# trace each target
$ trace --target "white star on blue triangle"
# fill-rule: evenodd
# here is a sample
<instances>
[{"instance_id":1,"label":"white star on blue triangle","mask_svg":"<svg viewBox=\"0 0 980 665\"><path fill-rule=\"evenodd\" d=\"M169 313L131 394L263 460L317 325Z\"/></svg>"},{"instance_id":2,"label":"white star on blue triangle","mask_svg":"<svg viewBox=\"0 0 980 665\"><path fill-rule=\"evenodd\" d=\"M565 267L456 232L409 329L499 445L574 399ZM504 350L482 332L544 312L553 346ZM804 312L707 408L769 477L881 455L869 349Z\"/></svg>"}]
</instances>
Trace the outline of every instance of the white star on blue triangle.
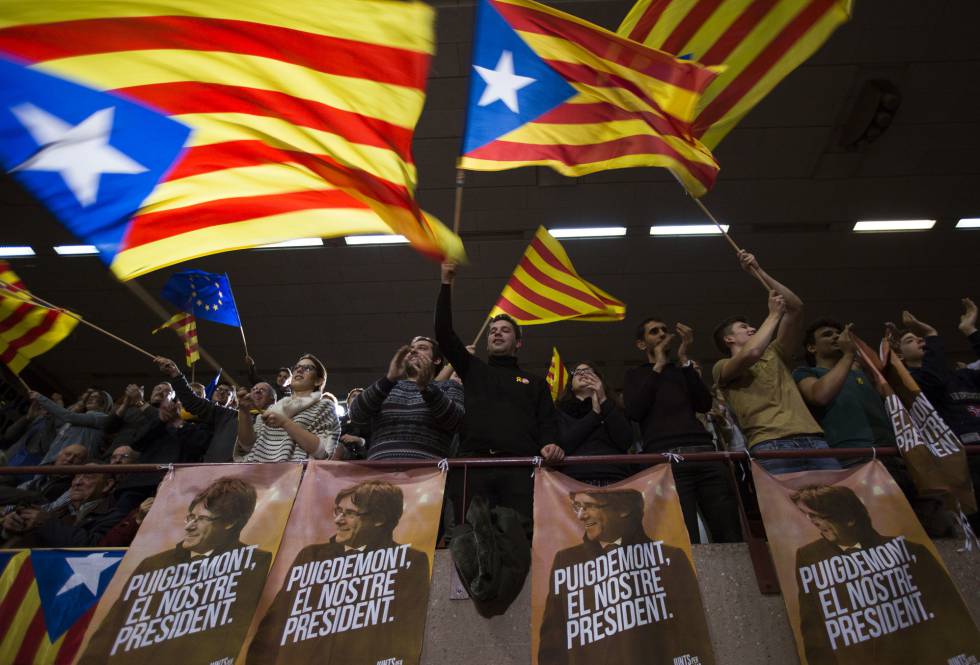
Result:
<instances>
[{"instance_id":1,"label":"white star on blue triangle","mask_svg":"<svg viewBox=\"0 0 980 665\"><path fill-rule=\"evenodd\" d=\"M125 552L119 551L84 552L61 550L33 550L30 556L45 621L45 625L50 641L54 642L77 622L98 601L112 577Z\"/></svg>"}]
</instances>

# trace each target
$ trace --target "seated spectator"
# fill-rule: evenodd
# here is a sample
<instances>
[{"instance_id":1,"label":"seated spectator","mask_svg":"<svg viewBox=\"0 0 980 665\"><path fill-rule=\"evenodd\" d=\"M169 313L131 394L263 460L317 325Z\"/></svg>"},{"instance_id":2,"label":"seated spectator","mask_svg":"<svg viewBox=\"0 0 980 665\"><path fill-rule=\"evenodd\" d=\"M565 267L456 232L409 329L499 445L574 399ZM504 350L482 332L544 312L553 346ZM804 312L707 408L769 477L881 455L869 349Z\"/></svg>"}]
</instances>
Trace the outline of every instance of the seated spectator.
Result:
<instances>
[{"instance_id":1,"label":"seated spectator","mask_svg":"<svg viewBox=\"0 0 980 665\"><path fill-rule=\"evenodd\" d=\"M822 430L809 411L788 368L794 349L798 348L802 340L802 319L803 303L796 294L762 270L754 256L742 250L739 254L740 266L748 272L756 272L769 288L769 313L762 325L757 329L749 325L744 317L731 317L718 325L713 336L718 349L728 357L718 361L714 367L713 377L747 438L751 451L786 450L804 451L828 449ZM759 464L774 474L809 470L840 469L840 465L834 458L760 459Z\"/></svg>"},{"instance_id":2,"label":"seated spectator","mask_svg":"<svg viewBox=\"0 0 980 665\"><path fill-rule=\"evenodd\" d=\"M321 398L326 379L326 368L313 354L303 354L292 370L291 395L273 404L253 421L251 410L257 406L250 392L243 395L238 408L238 444L245 453L241 461L250 462L271 462L300 461L311 458L325 459L332 455L340 433L340 428L334 401Z\"/></svg>"},{"instance_id":3,"label":"seated spectator","mask_svg":"<svg viewBox=\"0 0 980 665\"><path fill-rule=\"evenodd\" d=\"M108 414L112 406L112 398L107 392L88 388L77 403L66 409L52 400L34 391L29 392L31 400L39 403L54 419L57 424L66 426L60 429L50 447L42 460L42 464L50 464L65 446L79 442L87 448L90 457L97 457L101 454L105 439L104 427L109 418Z\"/></svg>"},{"instance_id":4,"label":"seated spectator","mask_svg":"<svg viewBox=\"0 0 980 665\"><path fill-rule=\"evenodd\" d=\"M582 362L577 364L571 374L571 378L557 404L560 445L567 455L581 456L618 455L627 453L633 441L633 430L616 398L612 395L600 372L590 363ZM622 480L632 474L632 468L625 465L603 464L568 465L561 470L567 475L595 486L605 486Z\"/></svg>"},{"instance_id":5,"label":"seated spectator","mask_svg":"<svg viewBox=\"0 0 980 665\"><path fill-rule=\"evenodd\" d=\"M649 317L636 328L636 346L644 355L646 362L638 367L628 370L624 380L624 393L627 415L641 426L644 453L671 453L680 455L715 451L713 440L696 415L711 410L712 396L688 354L694 340L694 331L689 327L678 322L675 333L670 333L661 317ZM700 543L699 510L713 542L737 542L742 538L736 501L729 474L723 463L686 461L673 467L676 488L691 542ZM670 359L670 347L676 337L680 338L676 363Z\"/></svg>"},{"instance_id":6,"label":"seated spectator","mask_svg":"<svg viewBox=\"0 0 980 665\"><path fill-rule=\"evenodd\" d=\"M105 534L98 543L98 547L127 547L131 544L141 525L153 504L155 497L151 496L147 498L135 508Z\"/></svg>"},{"instance_id":7,"label":"seated spectator","mask_svg":"<svg viewBox=\"0 0 980 665\"><path fill-rule=\"evenodd\" d=\"M6 516L3 522L3 533L6 547L91 547L96 545L101 539L124 515L115 508L112 492L115 481L110 475L99 473L79 473L74 476L69 489L69 504L52 512L36 508L20 508Z\"/></svg>"},{"instance_id":8,"label":"seated spectator","mask_svg":"<svg viewBox=\"0 0 980 665\"><path fill-rule=\"evenodd\" d=\"M172 386L166 382L162 382L155 385L147 402L143 397L143 388L135 384L131 384L126 387L122 401L110 414L105 426L105 431L112 441L112 446L123 445L129 446L158 421L157 409L165 399L172 399L174 395Z\"/></svg>"},{"instance_id":9,"label":"seated spectator","mask_svg":"<svg viewBox=\"0 0 980 665\"><path fill-rule=\"evenodd\" d=\"M464 413L462 387L453 381L434 382L434 377L444 361L438 345L428 337L416 336L409 345L401 347L391 359L386 375L371 385L356 397L351 405L350 417L353 424L368 428L372 435L367 454L367 459L440 459L448 457L453 435L461 426Z\"/></svg>"},{"instance_id":10,"label":"seated spectator","mask_svg":"<svg viewBox=\"0 0 980 665\"><path fill-rule=\"evenodd\" d=\"M346 411L340 419L341 431L339 442L343 447L342 455L344 459L363 459L366 455L366 451L369 445L370 431L369 425L361 425L353 423L351 419L351 410L354 400L365 390L359 386L350 390L346 398Z\"/></svg>"},{"instance_id":11,"label":"seated spectator","mask_svg":"<svg viewBox=\"0 0 980 665\"><path fill-rule=\"evenodd\" d=\"M27 413L10 425L5 432L5 437L15 442L6 451L4 466L31 466L39 464L49 449L57 433L57 425L53 417L44 410L38 402L31 401ZM0 485L12 486L30 478L19 475L0 475ZM59 395L56 402L60 402Z\"/></svg>"},{"instance_id":12,"label":"seated spectator","mask_svg":"<svg viewBox=\"0 0 980 665\"><path fill-rule=\"evenodd\" d=\"M33 478L18 485L19 489L37 494L40 500L39 505L57 501L60 497L68 491L72 481L72 475L56 474L37 474ZM89 458L88 449L80 444L72 444L63 448L54 461L54 466L68 466L81 465L87 463Z\"/></svg>"}]
</instances>

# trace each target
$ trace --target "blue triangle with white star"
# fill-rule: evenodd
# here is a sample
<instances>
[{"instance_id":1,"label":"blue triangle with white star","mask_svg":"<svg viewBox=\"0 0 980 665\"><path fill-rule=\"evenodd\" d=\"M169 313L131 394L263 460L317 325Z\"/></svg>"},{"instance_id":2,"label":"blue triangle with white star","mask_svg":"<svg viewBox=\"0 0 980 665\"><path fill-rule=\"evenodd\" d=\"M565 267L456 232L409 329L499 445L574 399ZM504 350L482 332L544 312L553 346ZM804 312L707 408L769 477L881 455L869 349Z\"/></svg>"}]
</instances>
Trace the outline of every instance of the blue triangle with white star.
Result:
<instances>
[{"instance_id":1,"label":"blue triangle with white star","mask_svg":"<svg viewBox=\"0 0 980 665\"><path fill-rule=\"evenodd\" d=\"M95 605L105 590L125 552L121 551L94 551L33 550L30 555L48 635L51 642L55 641L77 622L87 611Z\"/></svg>"},{"instance_id":2,"label":"blue triangle with white star","mask_svg":"<svg viewBox=\"0 0 980 665\"><path fill-rule=\"evenodd\" d=\"M558 107L576 94L576 90L541 58L517 33L488 0L479 0L469 81L469 92L466 128L463 140L463 155L479 148Z\"/></svg>"},{"instance_id":3,"label":"blue triangle with white star","mask_svg":"<svg viewBox=\"0 0 980 665\"><path fill-rule=\"evenodd\" d=\"M20 63L0 56L0 165L46 206L78 238L97 247L103 260L108 264L119 249L133 215L179 157L191 130L187 126L136 102L27 67Z\"/></svg>"}]
</instances>

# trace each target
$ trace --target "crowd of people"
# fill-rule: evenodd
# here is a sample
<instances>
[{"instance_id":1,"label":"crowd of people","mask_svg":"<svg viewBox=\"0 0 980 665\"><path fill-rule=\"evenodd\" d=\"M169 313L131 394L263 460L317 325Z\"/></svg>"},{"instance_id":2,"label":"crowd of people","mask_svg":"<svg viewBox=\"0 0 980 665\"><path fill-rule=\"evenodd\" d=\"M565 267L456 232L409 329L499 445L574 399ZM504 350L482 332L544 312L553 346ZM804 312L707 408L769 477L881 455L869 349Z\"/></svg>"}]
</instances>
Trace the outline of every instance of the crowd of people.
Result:
<instances>
[{"instance_id":1,"label":"crowd of people","mask_svg":"<svg viewBox=\"0 0 980 665\"><path fill-rule=\"evenodd\" d=\"M327 369L317 357L306 353L267 382L256 375L254 362L247 357L251 387L219 383L209 396L202 384L190 382L170 358L155 359L161 380L148 392L133 383L117 399L93 386L67 407L60 395L29 394L29 400L11 402L0 415L2 460L5 466L223 462L295 462L309 459L438 460L449 457L539 457L546 464L560 465L565 456L608 456L633 452L685 454L718 450L811 450L895 446L895 434L882 398L858 361L850 326L825 317L806 326L801 298L767 273L752 255L742 251L739 263L768 287L767 317L756 327L743 317L728 317L715 328L712 338L723 356L708 373L690 356L695 331L660 314L644 318L635 329L637 365L626 373L621 396L610 388L597 365L587 359L570 366L570 380L557 401L553 400L546 381L524 370L517 361L523 342L520 324L504 313L490 320L485 361L461 341L452 325L452 288L458 267L443 263L432 336L420 334L395 352L386 373L371 385L349 392L344 410L326 389ZM0 474L3 545L53 547L129 544L150 506L161 474L151 473ZM936 409L965 445L980 445L980 363L951 367L936 329L904 311L901 328L891 327L892 346ZM676 485L691 540L700 543L699 516L712 542L732 542L742 538L735 482L725 463L688 461L674 466ZM532 481L526 467L482 466L449 475L447 519L461 523L471 497L482 496L488 506L513 510L529 531L532 515ZM601 487L623 480L641 467L604 461L563 466L562 470L582 482ZM760 461L773 474L837 468L863 460L817 457ZM958 327L980 359L977 306L967 297ZM889 469L911 496L915 496L898 458L888 458ZM970 458L974 487L980 486L980 457ZM794 368L793 358L802 351L807 364Z\"/></svg>"}]
</instances>

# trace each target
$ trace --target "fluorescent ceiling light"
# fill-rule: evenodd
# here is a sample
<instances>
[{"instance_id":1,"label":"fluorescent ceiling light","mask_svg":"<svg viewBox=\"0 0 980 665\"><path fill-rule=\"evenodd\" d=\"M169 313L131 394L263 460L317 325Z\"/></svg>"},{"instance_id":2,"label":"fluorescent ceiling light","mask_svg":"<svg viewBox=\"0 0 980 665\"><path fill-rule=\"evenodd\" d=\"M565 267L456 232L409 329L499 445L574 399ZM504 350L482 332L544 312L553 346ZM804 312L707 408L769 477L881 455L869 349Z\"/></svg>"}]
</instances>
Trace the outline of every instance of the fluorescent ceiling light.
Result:
<instances>
[{"instance_id":1,"label":"fluorescent ceiling light","mask_svg":"<svg viewBox=\"0 0 980 665\"><path fill-rule=\"evenodd\" d=\"M374 245L397 244L404 244L409 242L403 235L387 234L381 234L379 235L367 235L345 236L345 241L347 245Z\"/></svg>"},{"instance_id":2,"label":"fluorescent ceiling light","mask_svg":"<svg viewBox=\"0 0 980 665\"><path fill-rule=\"evenodd\" d=\"M0 246L0 257L14 257L35 256L35 252L31 246Z\"/></svg>"},{"instance_id":3,"label":"fluorescent ceiling light","mask_svg":"<svg viewBox=\"0 0 980 665\"><path fill-rule=\"evenodd\" d=\"M980 228L980 218L961 218L957 223L955 228L960 229L975 229Z\"/></svg>"},{"instance_id":4,"label":"fluorescent ceiling light","mask_svg":"<svg viewBox=\"0 0 980 665\"><path fill-rule=\"evenodd\" d=\"M626 227L615 226L613 227L598 227L576 228L555 228L549 229L549 233L556 238L585 238L608 237L616 237L625 236L627 231Z\"/></svg>"},{"instance_id":5,"label":"fluorescent ceiling light","mask_svg":"<svg viewBox=\"0 0 980 665\"><path fill-rule=\"evenodd\" d=\"M853 231L860 232L910 231L917 230L930 230L935 224L935 220L920 219L922 220L894 220L872 221L859 221L854 224Z\"/></svg>"},{"instance_id":6,"label":"fluorescent ceiling light","mask_svg":"<svg viewBox=\"0 0 980 665\"><path fill-rule=\"evenodd\" d=\"M704 224L700 225L655 225L650 227L650 236L686 236L719 235L722 233L716 225L712 224ZM728 231L730 225L720 225L724 232Z\"/></svg>"},{"instance_id":7,"label":"fluorescent ceiling light","mask_svg":"<svg viewBox=\"0 0 980 665\"><path fill-rule=\"evenodd\" d=\"M59 246L54 246L54 251L59 255L66 256L89 255L94 255L98 254L97 248L93 245L63 245Z\"/></svg>"},{"instance_id":8,"label":"fluorescent ceiling light","mask_svg":"<svg viewBox=\"0 0 980 665\"><path fill-rule=\"evenodd\" d=\"M305 247L322 246L323 242L321 238L298 238L290 240L258 246L257 249L273 249L288 248Z\"/></svg>"}]
</instances>

